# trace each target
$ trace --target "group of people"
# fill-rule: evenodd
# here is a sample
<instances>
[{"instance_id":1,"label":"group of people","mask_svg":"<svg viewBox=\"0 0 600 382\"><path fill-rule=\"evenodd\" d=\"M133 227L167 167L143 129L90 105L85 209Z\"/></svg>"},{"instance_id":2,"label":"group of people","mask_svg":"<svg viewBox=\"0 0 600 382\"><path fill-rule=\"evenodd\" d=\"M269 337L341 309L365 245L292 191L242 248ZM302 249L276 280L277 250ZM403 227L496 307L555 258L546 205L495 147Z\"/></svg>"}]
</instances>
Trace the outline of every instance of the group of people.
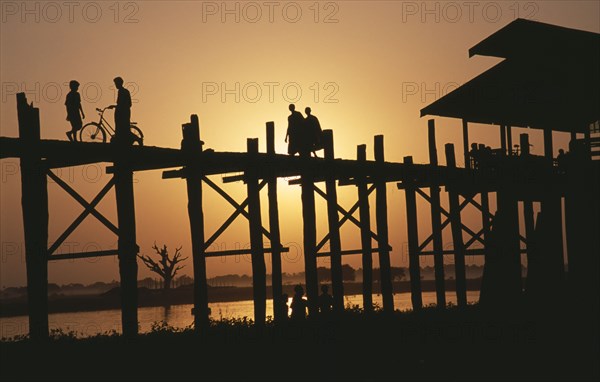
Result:
<instances>
[{"instance_id":1,"label":"group of people","mask_svg":"<svg viewBox=\"0 0 600 382\"><path fill-rule=\"evenodd\" d=\"M490 146L486 146L482 144L472 143L471 146L471 150L469 151L469 155L471 159L471 169L480 169L485 166L485 165L492 156L493 152Z\"/></svg>"},{"instance_id":2,"label":"group of people","mask_svg":"<svg viewBox=\"0 0 600 382\"><path fill-rule=\"evenodd\" d=\"M307 157L312 153L316 157L316 151L323 149L322 134L322 130L318 118L311 114L311 107L305 107L306 118L301 113L295 110L295 105L290 103L289 108L291 113L288 117L288 126L285 140L288 144L288 154L294 156L297 152L300 156Z\"/></svg>"},{"instance_id":3,"label":"group of people","mask_svg":"<svg viewBox=\"0 0 600 382\"><path fill-rule=\"evenodd\" d=\"M118 91L117 100L116 104L108 107L110 109L115 109L115 135L119 137L123 136L127 136L130 131L131 108L132 104L130 92L123 86L124 80L120 77L115 77L113 81ZM69 83L70 92L67 94L65 103L67 114L66 120L70 122L71 126L71 130L66 132L68 139L73 142L77 141L78 132L82 129L85 114L82 107L80 94L78 92L80 84L77 80L71 80Z\"/></svg>"},{"instance_id":4,"label":"group of people","mask_svg":"<svg viewBox=\"0 0 600 382\"><path fill-rule=\"evenodd\" d=\"M289 318L293 321L302 321L306 319L307 301L303 298L304 294L304 290L301 285L297 285L294 289L295 293L290 306L292 311L290 316L288 316L288 294L283 294L279 305L280 309L281 317L285 318ZM321 285L321 294L318 299L318 303L319 313L322 318L326 318L331 315L333 306L333 297L328 292L328 285Z\"/></svg>"}]
</instances>

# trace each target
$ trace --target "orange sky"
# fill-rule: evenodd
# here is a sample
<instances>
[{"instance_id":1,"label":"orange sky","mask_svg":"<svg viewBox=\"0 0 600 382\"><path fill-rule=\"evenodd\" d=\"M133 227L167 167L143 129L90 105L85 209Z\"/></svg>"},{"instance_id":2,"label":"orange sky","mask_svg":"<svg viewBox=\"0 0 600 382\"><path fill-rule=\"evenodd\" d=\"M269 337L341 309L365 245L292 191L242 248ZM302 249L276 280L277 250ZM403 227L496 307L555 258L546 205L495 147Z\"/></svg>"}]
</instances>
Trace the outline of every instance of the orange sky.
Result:
<instances>
[{"instance_id":1,"label":"orange sky","mask_svg":"<svg viewBox=\"0 0 600 382\"><path fill-rule=\"evenodd\" d=\"M292 100L302 109L310 105L324 128L334 129L336 157L355 158L357 144L365 143L372 159L373 135L385 134L386 160L397 161L412 154L417 162L427 162L426 120L419 118L419 109L500 61L489 57L468 58L467 49L519 16L594 32L600 32L600 5L597 1L473 2L470 9L462 2L343 1L339 2L203 2L199 1L75 2L71 7L60 2L1 2L0 69L2 88L0 135L17 136L15 93L23 90L40 110L43 139L63 139L67 128L64 105L68 80L78 79L87 121L96 120L95 108L114 103L113 76L123 76L134 100L132 119L138 121L145 134L145 144L178 148L181 138L180 127L193 112L199 115L205 146L220 151L245 151L247 137L258 137L264 151L265 121L275 121L278 152L284 152L287 105ZM135 174L137 232L141 253L150 254L152 242L183 247L183 254L191 254L184 181L162 180L160 170ZM1 240L0 286L24 285L25 272L18 160L1 160L0 230ZM280 181L280 215L283 242L293 251L283 258L285 272L302 271L302 232L299 188ZM50 282L63 283L118 279L117 258L54 262L50 264ZM389 217L393 266L407 265L404 194L389 184ZM116 248L116 237L89 217L59 251L63 253ZM82 210L66 193L50 182L50 241L59 235ZM58 174L90 200L109 178L104 172L105 164L59 170ZM227 203L207 189L205 201L206 236L210 235L233 212ZM251 273L248 257L208 260L208 277L226 273ZM249 245L247 221L239 219L217 242L221 250ZM459 120L438 119L438 151L446 142L455 142L458 153L462 152ZM470 139L498 147L497 127L473 126ZM343 229L342 244L346 250L359 247L357 230L349 226ZM357 197L355 187L339 189L340 203L348 209ZM110 220L117 222L112 193L98 207ZM324 234L326 225L325 204L317 198L319 238ZM245 188L241 183L223 186L238 200L243 200ZM541 133L531 132L534 153L542 154ZM427 231L429 210L422 209L420 226L422 239ZM566 136L557 134L555 148L566 147ZM344 259L357 268L361 262L359 256ZM267 224L266 199L263 199L263 223ZM151 275L140 266L140 278ZM521 129L513 129L515 143ZM190 260L184 273L191 274Z\"/></svg>"}]
</instances>

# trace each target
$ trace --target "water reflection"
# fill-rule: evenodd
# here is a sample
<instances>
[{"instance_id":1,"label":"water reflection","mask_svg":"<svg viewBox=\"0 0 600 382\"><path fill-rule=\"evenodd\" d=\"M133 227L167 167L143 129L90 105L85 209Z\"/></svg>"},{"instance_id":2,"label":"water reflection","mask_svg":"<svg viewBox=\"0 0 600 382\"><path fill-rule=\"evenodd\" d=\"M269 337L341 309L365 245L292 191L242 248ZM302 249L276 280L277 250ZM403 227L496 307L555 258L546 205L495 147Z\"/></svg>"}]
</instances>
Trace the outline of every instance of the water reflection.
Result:
<instances>
[{"instance_id":1,"label":"water reflection","mask_svg":"<svg viewBox=\"0 0 600 382\"><path fill-rule=\"evenodd\" d=\"M121 333L121 310L105 310L103 311L64 313L55 313L49 315L50 330L61 330L65 332L75 331L80 338L114 331ZM170 326L177 328L185 328L192 327L193 319L191 312L192 304L138 308L138 315L140 332L149 332L153 323L162 321L166 321ZM232 302L209 303L212 319L253 317L253 304L252 300ZM23 316L0 318L0 338L4 339L28 333L28 316ZM405 293L394 294L394 303L395 309L403 311L411 309L410 293ZM345 304L362 307L362 295L357 295L345 296ZM435 304L436 298L435 292L423 292L423 305ZM479 291L467 291L467 302L477 302L479 298ZM272 300L267 300L267 316L272 316L273 309ZM382 295L373 295L373 302L382 307ZM456 294L447 294L447 301L456 305ZM292 303L290 298L288 306Z\"/></svg>"}]
</instances>

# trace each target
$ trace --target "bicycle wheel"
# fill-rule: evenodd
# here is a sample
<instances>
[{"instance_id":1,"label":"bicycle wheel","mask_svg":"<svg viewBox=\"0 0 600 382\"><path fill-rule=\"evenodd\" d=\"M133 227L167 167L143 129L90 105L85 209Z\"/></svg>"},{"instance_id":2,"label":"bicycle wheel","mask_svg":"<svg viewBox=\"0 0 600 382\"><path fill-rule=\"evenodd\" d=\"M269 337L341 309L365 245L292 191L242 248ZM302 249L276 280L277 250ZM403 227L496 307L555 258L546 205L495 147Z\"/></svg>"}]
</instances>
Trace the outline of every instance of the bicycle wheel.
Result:
<instances>
[{"instance_id":1,"label":"bicycle wheel","mask_svg":"<svg viewBox=\"0 0 600 382\"><path fill-rule=\"evenodd\" d=\"M143 134L141 130L136 126L134 125L130 125L130 130L133 136L133 144L137 144L141 146L143 145Z\"/></svg>"},{"instance_id":2,"label":"bicycle wheel","mask_svg":"<svg viewBox=\"0 0 600 382\"><path fill-rule=\"evenodd\" d=\"M84 126L80 131L80 142L87 142L106 143L106 133L102 127L98 123L90 122Z\"/></svg>"}]
</instances>

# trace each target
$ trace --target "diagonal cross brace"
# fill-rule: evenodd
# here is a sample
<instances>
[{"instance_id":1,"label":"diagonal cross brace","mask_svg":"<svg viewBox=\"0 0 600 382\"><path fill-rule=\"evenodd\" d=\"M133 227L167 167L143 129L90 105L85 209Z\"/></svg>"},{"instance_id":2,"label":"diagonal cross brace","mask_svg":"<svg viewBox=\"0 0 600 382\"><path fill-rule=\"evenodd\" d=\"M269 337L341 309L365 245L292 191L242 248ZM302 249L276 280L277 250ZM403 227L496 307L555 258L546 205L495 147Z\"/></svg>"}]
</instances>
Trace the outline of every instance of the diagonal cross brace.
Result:
<instances>
[{"instance_id":1,"label":"diagonal cross brace","mask_svg":"<svg viewBox=\"0 0 600 382\"><path fill-rule=\"evenodd\" d=\"M464 224L461 223L462 230L468 233L483 245L485 244L480 238L480 234L478 235ZM440 205L440 211L446 218L446 219L441 226L442 231L450 222L450 214ZM419 245L419 251L422 251L433 239L433 234L432 234ZM459 212L463 210L469 203L474 203L473 198L466 198L459 206ZM421 196L427 201L431 203L431 197L423 191L416 187L416 192Z\"/></svg>"},{"instance_id":2,"label":"diagonal cross brace","mask_svg":"<svg viewBox=\"0 0 600 382\"><path fill-rule=\"evenodd\" d=\"M109 229L118 236L119 235L118 228L113 224L99 212L95 208L102 199L114 185L115 183L114 177L109 180L92 201L90 204L72 188L50 170L48 170L47 175L53 180L78 202L84 207L84 210L52 245L48 250L48 256L52 255L64 241L83 221L90 213L94 216Z\"/></svg>"},{"instance_id":3,"label":"diagonal cross brace","mask_svg":"<svg viewBox=\"0 0 600 382\"><path fill-rule=\"evenodd\" d=\"M340 213L342 213L343 217L338 223L338 229L348 220L355 224L356 226L360 228L360 221L356 219L353 215L359 207L359 202L357 201L348 212L342 207L337 203L337 208ZM324 237L318 244L316 248L317 253L323 247L330 237L330 233L327 233ZM315 185L314 190L322 197L327 201L327 194ZM367 194L370 195L376 188L374 184L368 188ZM377 234L370 230L371 237L376 240L379 240Z\"/></svg>"},{"instance_id":4,"label":"diagonal cross brace","mask_svg":"<svg viewBox=\"0 0 600 382\"><path fill-rule=\"evenodd\" d=\"M221 226L220 228L216 230L210 238L205 242L203 250L206 251L218 238L235 220L240 214L249 220L249 214L245 209L249 202L248 197L240 204L238 203L222 189L216 184L203 175L202 180L233 206L235 210ZM270 232L263 227L262 227L262 232L270 241L271 239ZM259 192L268 183L267 180L262 180L259 185Z\"/></svg>"}]
</instances>

